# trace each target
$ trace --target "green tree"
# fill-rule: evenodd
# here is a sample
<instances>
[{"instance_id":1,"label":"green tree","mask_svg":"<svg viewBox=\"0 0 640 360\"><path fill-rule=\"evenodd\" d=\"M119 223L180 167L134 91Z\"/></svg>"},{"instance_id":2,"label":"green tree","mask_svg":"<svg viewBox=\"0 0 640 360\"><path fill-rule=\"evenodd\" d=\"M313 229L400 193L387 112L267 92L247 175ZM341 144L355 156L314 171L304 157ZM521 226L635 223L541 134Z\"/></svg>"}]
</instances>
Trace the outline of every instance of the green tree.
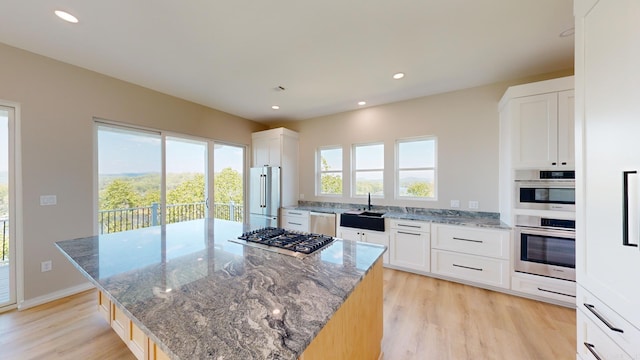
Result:
<instances>
[{"instance_id":1,"label":"green tree","mask_svg":"<svg viewBox=\"0 0 640 360\"><path fill-rule=\"evenodd\" d=\"M124 209L138 206L140 199L139 195L134 191L131 183L123 179L115 179L109 183L103 191L100 197L100 209L105 210Z\"/></svg>"},{"instance_id":2,"label":"green tree","mask_svg":"<svg viewBox=\"0 0 640 360\"><path fill-rule=\"evenodd\" d=\"M237 204L243 204L243 187L241 174L235 170L229 167L214 175L214 203L228 203L230 200Z\"/></svg>"},{"instance_id":3,"label":"green tree","mask_svg":"<svg viewBox=\"0 0 640 360\"><path fill-rule=\"evenodd\" d=\"M341 176L337 175L325 173L321 175L321 194L342 194L342 180ZM326 159L323 157L321 158L322 166L322 170L325 171L329 170L330 168Z\"/></svg>"},{"instance_id":4,"label":"green tree","mask_svg":"<svg viewBox=\"0 0 640 360\"><path fill-rule=\"evenodd\" d=\"M433 197L433 188L431 184L424 182L414 182L407 187L407 193L412 196L419 197Z\"/></svg>"},{"instance_id":5,"label":"green tree","mask_svg":"<svg viewBox=\"0 0 640 360\"><path fill-rule=\"evenodd\" d=\"M183 181L173 189L168 192L167 197L167 204L182 204L204 202L205 200L205 179L204 174L196 174L191 178Z\"/></svg>"}]
</instances>

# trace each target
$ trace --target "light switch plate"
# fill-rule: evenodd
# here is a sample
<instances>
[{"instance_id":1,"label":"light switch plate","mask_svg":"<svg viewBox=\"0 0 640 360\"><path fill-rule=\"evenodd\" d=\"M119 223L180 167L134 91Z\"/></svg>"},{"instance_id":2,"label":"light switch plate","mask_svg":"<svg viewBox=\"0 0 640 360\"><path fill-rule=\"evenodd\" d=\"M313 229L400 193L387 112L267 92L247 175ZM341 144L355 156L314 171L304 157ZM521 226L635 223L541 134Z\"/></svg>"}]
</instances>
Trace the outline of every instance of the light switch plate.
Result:
<instances>
[{"instance_id":1,"label":"light switch plate","mask_svg":"<svg viewBox=\"0 0 640 360\"><path fill-rule=\"evenodd\" d=\"M450 203L450 207L453 208L459 208L460 206L460 201L458 200L451 200Z\"/></svg>"},{"instance_id":2,"label":"light switch plate","mask_svg":"<svg viewBox=\"0 0 640 360\"><path fill-rule=\"evenodd\" d=\"M41 262L41 272L47 272L52 270L52 261L50 260L45 261Z\"/></svg>"},{"instance_id":3,"label":"light switch plate","mask_svg":"<svg viewBox=\"0 0 640 360\"><path fill-rule=\"evenodd\" d=\"M478 209L479 207L479 202L477 201L469 201L468 205L469 209Z\"/></svg>"},{"instance_id":4,"label":"light switch plate","mask_svg":"<svg viewBox=\"0 0 640 360\"><path fill-rule=\"evenodd\" d=\"M43 206L56 205L57 203L57 199L56 195L44 195L40 196L40 205Z\"/></svg>"}]
</instances>

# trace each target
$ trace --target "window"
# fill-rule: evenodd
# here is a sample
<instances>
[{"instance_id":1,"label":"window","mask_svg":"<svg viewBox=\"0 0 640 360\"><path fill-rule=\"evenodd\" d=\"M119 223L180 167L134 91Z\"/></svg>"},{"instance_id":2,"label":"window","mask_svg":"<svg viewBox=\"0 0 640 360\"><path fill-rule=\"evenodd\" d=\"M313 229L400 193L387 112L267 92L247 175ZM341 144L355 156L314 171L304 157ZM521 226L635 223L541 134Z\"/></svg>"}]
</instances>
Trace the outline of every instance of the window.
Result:
<instances>
[{"instance_id":1,"label":"window","mask_svg":"<svg viewBox=\"0 0 640 360\"><path fill-rule=\"evenodd\" d=\"M342 147L327 147L318 149L317 169L318 178L316 180L317 185L316 190L317 194L322 195L341 195L343 191L342 152Z\"/></svg>"},{"instance_id":2,"label":"window","mask_svg":"<svg viewBox=\"0 0 640 360\"><path fill-rule=\"evenodd\" d=\"M383 177L384 173L384 144L378 143L372 144L354 145L353 150L353 186L352 193L356 196L363 196L369 194L379 197L384 197Z\"/></svg>"},{"instance_id":3,"label":"window","mask_svg":"<svg viewBox=\"0 0 640 360\"><path fill-rule=\"evenodd\" d=\"M402 198L427 199L436 199L436 138L432 137L401 140L396 141L396 162L397 166L396 179L396 189L397 197Z\"/></svg>"}]
</instances>

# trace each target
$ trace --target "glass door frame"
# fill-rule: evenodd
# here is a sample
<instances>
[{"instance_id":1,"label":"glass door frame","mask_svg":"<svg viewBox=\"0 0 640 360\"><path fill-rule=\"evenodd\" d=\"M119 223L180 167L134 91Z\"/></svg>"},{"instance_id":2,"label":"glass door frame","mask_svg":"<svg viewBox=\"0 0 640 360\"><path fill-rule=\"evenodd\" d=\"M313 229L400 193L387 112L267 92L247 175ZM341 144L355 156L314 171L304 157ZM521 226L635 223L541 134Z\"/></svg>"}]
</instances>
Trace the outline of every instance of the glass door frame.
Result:
<instances>
[{"instance_id":1,"label":"glass door frame","mask_svg":"<svg viewBox=\"0 0 640 360\"><path fill-rule=\"evenodd\" d=\"M0 99L0 107L9 111L8 128L8 170L9 174L8 181L9 209L9 253L10 259L9 268L9 302L4 305L0 305L0 313L7 310L17 308L17 304L21 303L24 299L23 243L22 238L22 198L20 128L20 104L15 102L8 101Z\"/></svg>"}]
</instances>

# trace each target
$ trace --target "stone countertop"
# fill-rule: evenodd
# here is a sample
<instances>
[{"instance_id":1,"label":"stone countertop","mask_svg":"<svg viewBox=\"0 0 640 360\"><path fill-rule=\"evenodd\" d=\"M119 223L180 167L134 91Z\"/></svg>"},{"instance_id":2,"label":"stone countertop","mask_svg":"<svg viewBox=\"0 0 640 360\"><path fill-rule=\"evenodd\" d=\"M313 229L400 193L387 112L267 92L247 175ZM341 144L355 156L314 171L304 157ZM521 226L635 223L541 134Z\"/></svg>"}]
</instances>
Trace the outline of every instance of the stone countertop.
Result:
<instances>
[{"instance_id":1,"label":"stone countertop","mask_svg":"<svg viewBox=\"0 0 640 360\"><path fill-rule=\"evenodd\" d=\"M56 245L75 267L102 291L153 341L173 359L297 359L385 251L384 246L338 239L326 248L303 259L229 242L246 230L242 224L223 220L204 219L110 234L57 242Z\"/></svg>"},{"instance_id":2,"label":"stone countertop","mask_svg":"<svg viewBox=\"0 0 640 360\"><path fill-rule=\"evenodd\" d=\"M436 223L465 226L510 230L513 228L500 221L499 217L495 216L486 216L485 213L477 213L466 211L420 209L418 211L410 212L398 211L396 207L390 207L388 208L373 208L372 211L377 212L384 212L383 218L425 221ZM296 206L287 207L287 209L294 209L325 213L333 213L338 215L347 211L357 209L357 207L343 208L332 206L323 206L319 205L315 206L300 205Z\"/></svg>"}]
</instances>

